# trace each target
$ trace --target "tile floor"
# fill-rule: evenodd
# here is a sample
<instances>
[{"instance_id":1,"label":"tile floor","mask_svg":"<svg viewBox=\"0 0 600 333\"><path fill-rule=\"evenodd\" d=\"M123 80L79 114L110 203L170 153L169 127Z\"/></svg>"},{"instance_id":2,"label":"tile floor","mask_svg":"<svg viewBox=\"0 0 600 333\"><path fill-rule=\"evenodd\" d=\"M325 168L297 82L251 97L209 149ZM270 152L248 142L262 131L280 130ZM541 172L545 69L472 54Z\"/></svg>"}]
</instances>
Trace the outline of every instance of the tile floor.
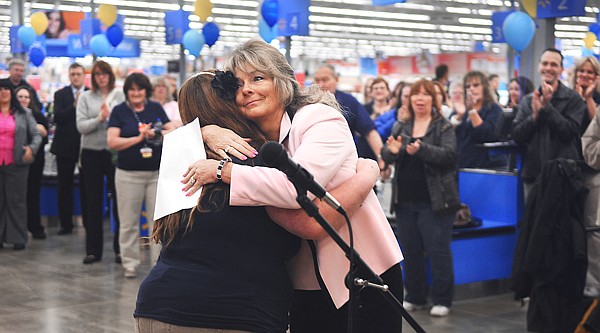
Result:
<instances>
[{"instance_id":1,"label":"tile floor","mask_svg":"<svg viewBox=\"0 0 600 333\"><path fill-rule=\"evenodd\" d=\"M14 251L10 245L0 249L0 333L25 332L69 333L81 332L92 333L101 332L122 333L134 331L132 314L139 284L150 268L147 251L137 278L127 280L123 275L123 268L115 263L111 245L112 236L107 230L106 234L103 261L89 265L83 265L82 260L85 254L84 231L82 227L76 227L73 235L57 236L58 227L48 227L46 240L31 240L24 251ZM431 318L427 309L411 312L417 322L428 332L452 332L471 333L478 332L499 333L504 332L517 333L526 332L525 324L526 308L512 300L512 295L506 291L506 283L500 282L457 286L456 299L450 315L444 318ZM406 323L403 332L414 332Z\"/></svg>"}]
</instances>

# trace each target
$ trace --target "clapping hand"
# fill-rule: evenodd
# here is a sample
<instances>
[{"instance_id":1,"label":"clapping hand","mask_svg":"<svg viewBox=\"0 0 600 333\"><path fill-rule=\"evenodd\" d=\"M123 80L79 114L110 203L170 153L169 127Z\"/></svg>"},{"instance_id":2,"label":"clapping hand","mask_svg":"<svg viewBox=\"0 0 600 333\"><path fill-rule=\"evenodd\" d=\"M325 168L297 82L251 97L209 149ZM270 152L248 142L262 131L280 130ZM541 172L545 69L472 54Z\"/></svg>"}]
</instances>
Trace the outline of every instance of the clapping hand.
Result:
<instances>
[{"instance_id":1,"label":"clapping hand","mask_svg":"<svg viewBox=\"0 0 600 333\"><path fill-rule=\"evenodd\" d=\"M402 138L399 134L396 139L392 136L388 137L386 141L386 145L388 149L393 155L397 155L399 153L402 146Z\"/></svg>"},{"instance_id":2,"label":"clapping hand","mask_svg":"<svg viewBox=\"0 0 600 333\"><path fill-rule=\"evenodd\" d=\"M417 139L417 140L407 145L406 150L407 154L411 155L415 155L418 151L420 149L421 143L421 139Z\"/></svg>"}]
</instances>

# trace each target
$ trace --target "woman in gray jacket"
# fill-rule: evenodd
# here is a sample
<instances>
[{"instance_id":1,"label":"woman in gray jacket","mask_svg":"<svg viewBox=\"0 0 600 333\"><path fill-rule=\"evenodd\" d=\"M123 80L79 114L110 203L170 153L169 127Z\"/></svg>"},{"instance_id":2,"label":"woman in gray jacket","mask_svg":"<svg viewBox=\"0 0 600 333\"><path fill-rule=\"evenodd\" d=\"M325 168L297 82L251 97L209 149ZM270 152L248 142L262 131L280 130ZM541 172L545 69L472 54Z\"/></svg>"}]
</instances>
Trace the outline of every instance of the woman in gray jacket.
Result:
<instances>
[{"instance_id":1,"label":"woman in gray jacket","mask_svg":"<svg viewBox=\"0 0 600 333\"><path fill-rule=\"evenodd\" d=\"M82 166L87 202L87 221L85 226L86 234L86 255L83 260L83 264L90 264L102 260L103 250L103 216L104 184L106 183L107 192L113 193L113 208L116 208L114 177L115 173L115 166L112 161L112 155L107 146L107 125L111 111L117 105L125 101L123 90L115 88L115 82L116 78L110 65L104 61L98 60L92 68L92 89L84 92L78 99L76 110L76 126L81 135L81 153L80 158ZM117 226L113 242L113 249L115 253L115 262L121 263L118 235L118 218L117 209L113 209L113 213Z\"/></svg>"},{"instance_id":2,"label":"woman in gray jacket","mask_svg":"<svg viewBox=\"0 0 600 333\"><path fill-rule=\"evenodd\" d=\"M8 81L4 82L0 80L0 248L5 243L13 244L15 250L23 250L28 239L27 226L27 215L26 200L29 165L33 162L35 154L41 144L42 138L36 127L36 122L31 112L26 110L18 103L11 85Z\"/></svg>"},{"instance_id":3,"label":"woman in gray jacket","mask_svg":"<svg viewBox=\"0 0 600 333\"><path fill-rule=\"evenodd\" d=\"M395 163L395 174L393 184L393 201L397 220L398 236L404 257L405 286L406 290L404 306L409 311L424 307L427 302L427 294L425 260L425 252L429 257L432 275L432 283L431 294L433 306L430 312L431 316L447 316L452 302L454 281L453 262L450 246L454 213L460 202L458 194L456 176L456 138L451 124L439 112L440 108L433 82L426 80L420 80L411 86L408 110L394 126L392 133L382 150L382 158L388 164Z\"/></svg>"}]
</instances>

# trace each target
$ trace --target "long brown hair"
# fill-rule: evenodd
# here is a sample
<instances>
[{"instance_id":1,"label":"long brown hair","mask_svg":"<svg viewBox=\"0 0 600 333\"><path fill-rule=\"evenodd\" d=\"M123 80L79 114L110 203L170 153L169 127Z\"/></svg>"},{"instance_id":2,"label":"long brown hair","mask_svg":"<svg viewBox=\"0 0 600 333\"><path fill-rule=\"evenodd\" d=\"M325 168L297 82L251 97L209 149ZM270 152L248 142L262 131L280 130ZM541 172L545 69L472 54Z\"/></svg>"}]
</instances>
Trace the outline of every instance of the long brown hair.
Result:
<instances>
[{"instance_id":1,"label":"long brown hair","mask_svg":"<svg viewBox=\"0 0 600 333\"><path fill-rule=\"evenodd\" d=\"M479 71L469 71L463 79L464 95L464 101L466 102L468 101L467 96L468 90L465 86L469 83L474 79L479 79L480 83L483 88L483 95L482 108L489 104L496 103L492 94L488 79L487 79L486 75Z\"/></svg>"},{"instance_id":2,"label":"long brown hair","mask_svg":"<svg viewBox=\"0 0 600 333\"><path fill-rule=\"evenodd\" d=\"M112 91L115 87L116 76L115 75L110 64L102 60L97 60L94 64L91 71L92 75L91 81L92 87L92 92L97 92L100 88L96 81L96 73L104 73L109 75L108 91Z\"/></svg>"},{"instance_id":3,"label":"long brown hair","mask_svg":"<svg viewBox=\"0 0 600 333\"><path fill-rule=\"evenodd\" d=\"M184 125L189 123L198 117L201 127L208 125L216 125L220 127L229 129L241 136L252 140L252 144L258 149L266 140L256 125L244 117L238 109L234 101L227 101L220 98L211 84L217 70L210 70L198 74L188 79L181 87L178 97L178 105L181 118ZM229 185L222 182L217 183L204 185L197 205L189 215L186 232L192 227L194 215L198 213L222 210L229 201ZM182 222L185 212L180 211L166 216L156 221L151 237L156 243L161 242L166 246L172 241ZM205 145L208 158L221 159L218 154Z\"/></svg>"}]
</instances>

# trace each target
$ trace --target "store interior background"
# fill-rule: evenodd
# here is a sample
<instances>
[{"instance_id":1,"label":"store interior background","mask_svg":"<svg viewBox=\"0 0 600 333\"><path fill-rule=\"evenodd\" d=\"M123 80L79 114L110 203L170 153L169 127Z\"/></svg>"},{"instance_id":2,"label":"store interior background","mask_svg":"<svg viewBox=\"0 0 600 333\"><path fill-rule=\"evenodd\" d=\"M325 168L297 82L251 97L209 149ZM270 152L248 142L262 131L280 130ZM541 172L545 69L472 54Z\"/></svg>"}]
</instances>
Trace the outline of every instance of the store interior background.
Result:
<instances>
[{"instance_id":1,"label":"store interior background","mask_svg":"<svg viewBox=\"0 0 600 333\"><path fill-rule=\"evenodd\" d=\"M521 1L481 0L408 0L404 3L373 7L372 0L311 0L309 7L309 36L292 36L289 56L300 80L305 79L307 84L311 83L313 70L325 60L336 67L340 76L340 89L360 95L363 83L370 77L380 75L389 80L391 86L402 80L411 81L421 77L433 77L435 65L443 62L450 65L450 80L460 78L467 72L474 69L499 75L502 83L501 89L514 73L512 62L515 53L505 43L492 43L491 14L512 9L522 10ZM179 62L180 45L166 45L164 12L182 9L189 12L190 28L200 30L203 25L194 13L194 1L110 1L68 0L44 0L32 1L19 0L15 1L0 1L0 65L12 56L8 29L19 22L18 8L20 8L24 24L28 25L31 12L57 10L89 13L103 3L117 6L119 15L124 17L124 35L140 41L141 54L139 58L101 58L112 64L121 80L130 72L142 70L151 75L167 72L167 61ZM260 38L258 31L261 1L237 0L211 0L213 7L209 20L220 27L220 37L213 47L204 46L198 58L186 55L186 76L203 69L221 66L224 55L243 41L252 38ZM537 20L537 35L544 34L566 55L565 68L581 55L584 44L583 40L590 24L597 22L600 0L586 0L585 16ZM83 58L47 57L40 67L30 66L28 79L38 85L42 100L50 102L55 91L68 82L66 67L75 60L90 68L94 58L90 55ZM285 38L281 37L270 42L285 52ZM0 77L8 76L6 69L0 66ZM525 66L533 67L525 56L522 62ZM598 52L600 42L596 41L592 51ZM505 91L501 91L501 101L507 96Z\"/></svg>"}]
</instances>

